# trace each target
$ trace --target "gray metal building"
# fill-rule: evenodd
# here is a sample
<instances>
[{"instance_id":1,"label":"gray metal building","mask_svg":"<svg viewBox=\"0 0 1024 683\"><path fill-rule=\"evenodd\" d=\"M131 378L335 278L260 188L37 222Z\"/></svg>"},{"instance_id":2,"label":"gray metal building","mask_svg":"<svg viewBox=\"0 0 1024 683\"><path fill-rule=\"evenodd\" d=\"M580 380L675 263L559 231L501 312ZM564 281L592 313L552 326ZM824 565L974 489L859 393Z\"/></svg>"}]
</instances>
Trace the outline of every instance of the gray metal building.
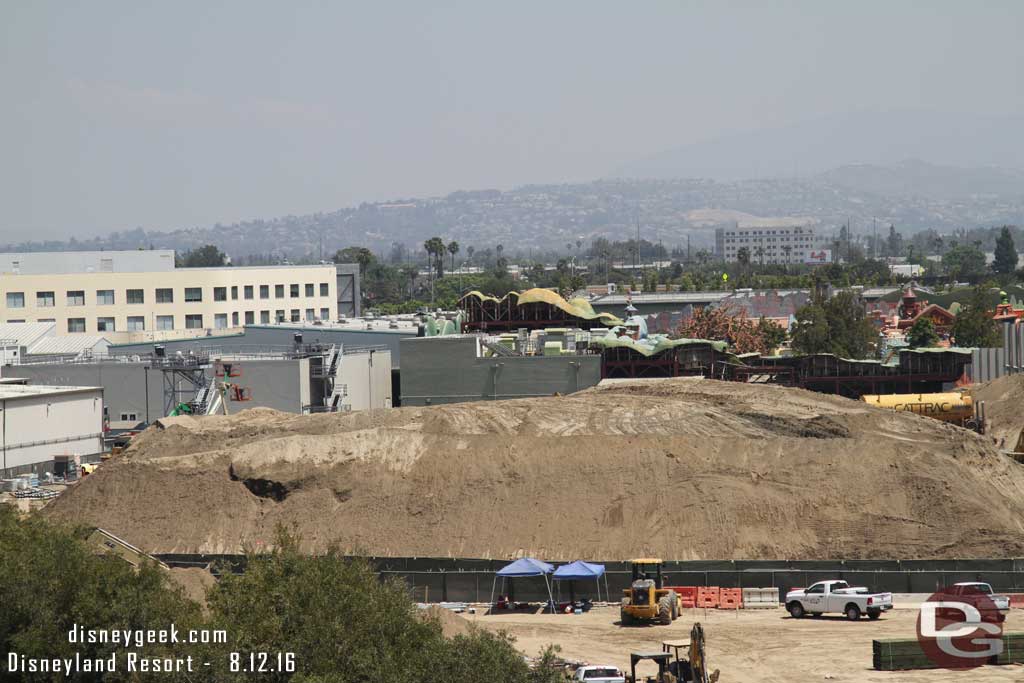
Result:
<instances>
[{"instance_id":1,"label":"gray metal building","mask_svg":"<svg viewBox=\"0 0 1024 683\"><path fill-rule=\"evenodd\" d=\"M301 344L340 345L347 349L358 347L387 348L391 353L392 366L397 368L399 364L400 339L417 336L416 328L409 327L389 329L386 324L373 326L373 329L360 329L355 326L287 324L246 326L243 333L171 340L159 342L169 354L205 349L218 353L242 353L271 350L287 350L295 347L297 333L302 336ZM112 355L150 355L153 351L155 342L111 345L108 352Z\"/></svg>"},{"instance_id":2,"label":"gray metal building","mask_svg":"<svg viewBox=\"0 0 1024 683\"><path fill-rule=\"evenodd\" d=\"M512 356L487 356L482 352L480 337L473 334L441 337L403 338L400 344L404 361L401 373L401 402L403 406L418 406L469 401L521 398L571 393L597 384L601 378L601 357L597 355Z\"/></svg>"}]
</instances>

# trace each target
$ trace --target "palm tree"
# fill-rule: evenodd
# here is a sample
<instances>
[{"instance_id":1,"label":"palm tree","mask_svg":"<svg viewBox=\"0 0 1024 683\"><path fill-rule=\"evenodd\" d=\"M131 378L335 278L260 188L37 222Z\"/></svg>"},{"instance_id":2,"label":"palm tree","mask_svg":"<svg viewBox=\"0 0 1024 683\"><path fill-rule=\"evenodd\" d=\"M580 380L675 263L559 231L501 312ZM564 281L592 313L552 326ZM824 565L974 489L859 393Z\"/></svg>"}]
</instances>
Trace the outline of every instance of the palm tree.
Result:
<instances>
[{"instance_id":1,"label":"palm tree","mask_svg":"<svg viewBox=\"0 0 1024 683\"><path fill-rule=\"evenodd\" d=\"M455 269L455 256L460 250L458 242L453 240L447 246L447 250L451 255L451 270L454 271Z\"/></svg>"},{"instance_id":2,"label":"palm tree","mask_svg":"<svg viewBox=\"0 0 1024 683\"><path fill-rule=\"evenodd\" d=\"M436 273L436 278L443 278L443 255L446 249L444 242L440 237L433 237L424 242L424 247L428 254L429 258Z\"/></svg>"},{"instance_id":3,"label":"palm tree","mask_svg":"<svg viewBox=\"0 0 1024 683\"><path fill-rule=\"evenodd\" d=\"M755 251L755 254L759 259L760 264L763 265L764 259L765 251L763 247L759 246Z\"/></svg>"},{"instance_id":4,"label":"palm tree","mask_svg":"<svg viewBox=\"0 0 1024 683\"><path fill-rule=\"evenodd\" d=\"M467 247L468 262L469 261L471 262L475 251L475 247L471 245Z\"/></svg>"}]
</instances>

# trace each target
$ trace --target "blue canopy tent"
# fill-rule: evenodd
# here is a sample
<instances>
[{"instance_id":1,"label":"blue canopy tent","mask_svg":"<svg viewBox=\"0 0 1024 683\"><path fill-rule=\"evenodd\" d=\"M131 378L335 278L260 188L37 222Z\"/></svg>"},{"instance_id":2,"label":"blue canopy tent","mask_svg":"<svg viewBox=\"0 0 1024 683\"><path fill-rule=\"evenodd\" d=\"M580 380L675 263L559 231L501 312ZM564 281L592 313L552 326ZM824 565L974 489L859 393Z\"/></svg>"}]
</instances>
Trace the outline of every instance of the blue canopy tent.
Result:
<instances>
[{"instance_id":1,"label":"blue canopy tent","mask_svg":"<svg viewBox=\"0 0 1024 683\"><path fill-rule=\"evenodd\" d=\"M600 580L603 575L605 579L605 596L606 602L609 598L609 594L607 584L607 578L605 574L605 566L601 564L588 563L583 561L576 561L559 567L554 571L553 579L557 581L590 580L595 580L597 587L598 600L600 601Z\"/></svg>"},{"instance_id":2,"label":"blue canopy tent","mask_svg":"<svg viewBox=\"0 0 1024 683\"><path fill-rule=\"evenodd\" d=\"M492 585L490 605L494 605L493 596L498 576L503 579L503 593L506 579L518 577L543 576L549 597L549 604L553 609L554 602L548 577L554 570L554 566L533 558L521 558L504 567L496 572Z\"/></svg>"}]
</instances>

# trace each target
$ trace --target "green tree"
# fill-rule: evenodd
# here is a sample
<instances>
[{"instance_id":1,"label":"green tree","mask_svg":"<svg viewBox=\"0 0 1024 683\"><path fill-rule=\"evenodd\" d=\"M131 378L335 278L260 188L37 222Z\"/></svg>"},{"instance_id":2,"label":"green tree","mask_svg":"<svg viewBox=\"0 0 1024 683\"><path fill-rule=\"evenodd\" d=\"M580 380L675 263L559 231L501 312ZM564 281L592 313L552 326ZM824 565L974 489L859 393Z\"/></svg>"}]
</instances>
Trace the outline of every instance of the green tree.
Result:
<instances>
[{"instance_id":1,"label":"green tree","mask_svg":"<svg viewBox=\"0 0 1024 683\"><path fill-rule=\"evenodd\" d=\"M889 230L888 238L886 242L886 248L888 256L901 256L903 252L903 244L904 244L902 235L895 229L894 225L890 225Z\"/></svg>"},{"instance_id":2,"label":"green tree","mask_svg":"<svg viewBox=\"0 0 1024 683\"><path fill-rule=\"evenodd\" d=\"M942 264L948 275L958 280L971 281L976 281L984 276L987 270L985 255L976 245L956 245L949 249L942 257Z\"/></svg>"},{"instance_id":3,"label":"green tree","mask_svg":"<svg viewBox=\"0 0 1024 683\"><path fill-rule=\"evenodd\" d=\"M796 312L797 323L792 335L792 348L799 353L809 354L818 353L831 353L843 358L860 359L871 357L874 350L875 331L865 314L864 305L853 292L843 290L827 301L819 295Z\"/></svg>"},{"instance_id":4,"label":"green tree","mask_svg":"<svg viewBox=\"0 0 1024 683\"><path fill-rule=\"evenodd\" d=\"M449 242L446 248L448 253L451 255L451 270L454 271L455 269L455 257L460 250L459 243L454 240Z\"/></svg>"},{"instance_id":5,"label":"green tree","mask_svg":"<svg viewBox=\"0 0 1024 683\"><path fill-rule=\"evenodd\" d=\"M906 339L907 343L910 348L925 348L934 347L939 340L939 337L930 318L923 317L918 318L908 331L906 335Z\"/></svg>"},{"instance_id":6,"label":"green tree","mask_svg":"<svg viewBox=\"0 0 1024 683\"><path fill-rule=\"evenodd\" d=\"M993 270L997 273L1004 275L1012 275L1017 269L1018 255L1011 232L1008 226L1003 226L996 241L994 255Z\"/></svg>"},{"instance_id":7,"label":"green tree","mask_svg":"<svg viewBox=\"0 0 1024 683\"><path fill-rule=\"evenodd\" d=\"M186 251L180 256L176 255L176 267L220 267L226 265L228 262L227 256L218 248L214 245L206 245L194 249Z\"/></svg>"},{"instance_id":8,"label":"green tree","mask_svg":"<svg viewBox=\"0 0 1024 683\"><path fill-rule=\"evenodd\" d=\"M428 255L428 259L431 263L437 279L443 278L444 274L444 256L446 249L444 242L440 237L432 237L424 242L424 247Z\"/></svg>"},{"instance_id":9,"label":"green tree","mask_svg":"<svg viewBox=\"0 0 1024 683\"><path fill-rule=\"evenodd\" d=\"M750 251L748 247L745 246L738 249L736 255L737 261L745 270L750 264L751 256Z\"/></svg>"},{"instance_id":10,"label":"green tree","mask_svg":"<svg viewBox=\"0 0 1024 683\"><path fill-rule=\"evenodd\" d=\"M346 263L357 263L360 268L360 275L364 276L369 265L377 260L369 249L364 247L353 247L338 250L333 257L333 262L337 264Z\"/></svg>"},{"instance_id":11,"label":"green tree","mask_svg":"<svg viewBox=\"0 0 1024 683\"><path fill-rule=\"evenodd\" d=\"M956 317L951 331L951 335L956 346L967 347L987 348L1000 346L1002 341L998 324L993 318L992 312L988 309L986 291L982 286L977 286L973 291L968 301L963 303Z\"/></svg>"}]
</instances>

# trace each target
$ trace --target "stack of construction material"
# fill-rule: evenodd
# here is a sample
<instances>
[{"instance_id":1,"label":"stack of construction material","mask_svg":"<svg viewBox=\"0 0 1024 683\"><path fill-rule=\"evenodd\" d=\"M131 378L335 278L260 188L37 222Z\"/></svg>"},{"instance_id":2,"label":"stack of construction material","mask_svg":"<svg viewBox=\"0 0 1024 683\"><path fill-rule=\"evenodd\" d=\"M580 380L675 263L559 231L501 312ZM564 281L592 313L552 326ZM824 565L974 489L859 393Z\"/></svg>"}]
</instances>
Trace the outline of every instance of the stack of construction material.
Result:
<instances>
[{"instance_id":1,"label":"stack of construction material","mask_svg":"<svg viewBox=\"0 0 1024 683\"><path fill-rule=\"evenodd\" d=\"M876 670L892 671L918 669L948 668L948 664L935 661L925 653L919 640L915 639L889 639L885 640L873 640L873 665ZM1024 633L1004 633L1002 637L1003 645L1003 652L995 658L994 662L986 663L1007 664L1024 664Z\"/></svg>"},{"instance_id":2,"label":"stack of construction material","mask_svg":"<svg viewBox=\"0 0 1024 683\"><path fill-rule=\"evenodd\" d=\"M744 609L778 608L780 604L779 597L779 590L776 588L744 588L742 591L742 604Z\"/></svg>"}]
</instances>

